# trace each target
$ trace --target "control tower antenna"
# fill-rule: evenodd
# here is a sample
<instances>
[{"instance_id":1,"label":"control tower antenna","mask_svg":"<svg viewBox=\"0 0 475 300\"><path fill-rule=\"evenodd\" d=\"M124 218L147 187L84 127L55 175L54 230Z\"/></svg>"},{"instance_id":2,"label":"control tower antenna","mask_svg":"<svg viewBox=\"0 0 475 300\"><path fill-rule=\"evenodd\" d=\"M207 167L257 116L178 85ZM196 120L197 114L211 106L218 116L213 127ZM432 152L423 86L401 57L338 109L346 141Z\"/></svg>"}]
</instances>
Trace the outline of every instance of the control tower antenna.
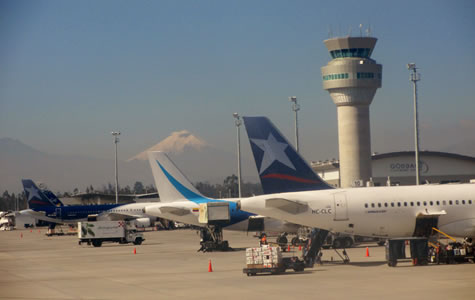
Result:
<instances>
[{"instance_id":1,"label":"control tower antenna","mask_svg":"<svg viewBox=\"0 0 475 300\"><path fill-rule=\"evenodd\" d=\"M381 87L382 77L382 66L370 57L378 39L371 37L364 37L342 37L329 39L324 42L331 55L332 59L327 65L321 68L323 80L323 88L328 91L337 108L340 170L340 187L347 187L356 186L363 182L369 181L372 176L371 161L370 126L369 108L377 89ZM363 27L361 23L360 28L360 35Z\"/></svg>"}]
</instances>

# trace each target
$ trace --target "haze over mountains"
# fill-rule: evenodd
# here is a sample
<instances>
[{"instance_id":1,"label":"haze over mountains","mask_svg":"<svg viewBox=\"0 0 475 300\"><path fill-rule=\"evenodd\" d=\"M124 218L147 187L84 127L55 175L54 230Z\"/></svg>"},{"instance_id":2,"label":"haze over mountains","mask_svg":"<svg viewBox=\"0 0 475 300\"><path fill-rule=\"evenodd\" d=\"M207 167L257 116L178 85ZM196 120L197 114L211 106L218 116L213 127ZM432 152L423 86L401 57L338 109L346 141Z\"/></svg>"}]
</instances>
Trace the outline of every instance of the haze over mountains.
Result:
<instances>
[{"instance_id":1,"label":"haze over mountains","mask_svg":"<svg viewBox=\"0 0 475 300\"><path fill-rule=\"evenodd\" d=\"M22 191L21 178L28 178L44 183L55 192L71 192L76 188L83 192L90 185L99 190L105 185L114 182L114 161L112 155L110 159L104 159L67 155L55 155L43 152L12 138L0 138L0 192L7 191L17 193ZM212 183L222 183L226 176L237 174L235 153L231 153L220 150L186 130L172 132L168 137L125 161L119 154L119 182L121 186L133 186L136 181L140 181L145 185L154 184L146 151L166 151L177 165L192 182L205 181ZM475 139L471 138L437 147L423 147L423 150L443 151L471 156L475 156ZM257 172L253 161L250 157L242 160L243 181L258 182ZM433 140L437 136L432 136L427 131L424 141ZM328 157L314 157L310 155L307 160L328 159ZM454 132L443 132L439 134L453 136ZM242 143L248 143L243 138Z\"/></svg>"},{"instance_id":2,"label":"haze over mountains","mask_svg":"<svg viewBox=\"0 0 475 300\"><path fill-rule=\"evenodd\" d=\"M9 138L0 138L0 191L18 192L22 191L21 178L28 178L45 183L52 191L70 192L77 188L82 191L92 184L95 189L101 189L103 185L114 182L114 160L64 155L53 155L39 151L17 140ZM119 158L119 184L123 186L128 185L132 187L136 181L140 181L145 185L154 184L146 151L166 151L177 165L192 182L205 181L212 183L222 183L225 177L236 172L236 155L219 150L184 129L183 131L174 132L168 137L151 147L125 161ZM255 165L248 165L249 170L255 170ZM256 182L257 178L250 177L252 182Z\"/></svg>"}]
</instances>

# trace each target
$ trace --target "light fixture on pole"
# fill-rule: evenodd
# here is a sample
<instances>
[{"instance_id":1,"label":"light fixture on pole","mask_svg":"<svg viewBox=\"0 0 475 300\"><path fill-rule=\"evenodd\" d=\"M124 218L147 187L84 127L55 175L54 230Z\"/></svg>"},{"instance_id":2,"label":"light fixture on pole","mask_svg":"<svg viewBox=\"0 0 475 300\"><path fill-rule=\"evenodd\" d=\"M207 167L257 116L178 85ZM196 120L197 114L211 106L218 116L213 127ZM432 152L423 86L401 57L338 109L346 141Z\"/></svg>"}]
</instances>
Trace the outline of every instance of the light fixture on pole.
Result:
<instances>
[{"instance_id":1,"label":"light fixture on pole","mask_svg":"<svg viewBox=\"0 0 475 300\"><path fill-rule=\"evenodd\" d=\"M420 185L420 178L419 155L419 134L418 117L418 113L417 90L417 83L420 79L420 74L416 72L418 68L417 68L415 63L408 63L407 66L408 70L413 71L410 75L410 79L413 83L414 89L414 119L415 141L415 152L416 174L416 185Z\"/></svg>"},{"instance_id":2,"label":"light fixture on pole","mask_svg":"<svg viewBox=\"0 0 475 300\"><path fill-rule=\"evenodd\" d=\"M241 121L240 117L238 113L233 113L233 117L235 118L235 123L237 130L237 150L238 170L238 197L241 198L241 168L240 141L240 129Z\"/></svg>"},{"instance_id":3,"label":"light fixture on pole","mask_svg":"<svg viewBox=\"0 0 475 300\"><path fill-rule=\"evenodd\" d=\"M299 144L298 125L298 113L297 113L300 109L300 107L298 103L297 102L297 97L295 96L291 96L293 97L289 97L289 101L293 102L292 103L292 110L294 111L295 115L295 147L297 152L299 152Z\"/></svg>"},{"instance_id":4,"label":"light fixture on pole","mask_svg":"<svg viewBox=\"0 0 475 300\"><path fill-rule=\"evenodd\" d=\"M114 131L110 133L114 136L115 150L115 196L116 204L118 204L118 162L117 149L117 145L119 141L119 137L117 137L121 134L119 131L115 132Z\"/></svg>"}]
</instances>

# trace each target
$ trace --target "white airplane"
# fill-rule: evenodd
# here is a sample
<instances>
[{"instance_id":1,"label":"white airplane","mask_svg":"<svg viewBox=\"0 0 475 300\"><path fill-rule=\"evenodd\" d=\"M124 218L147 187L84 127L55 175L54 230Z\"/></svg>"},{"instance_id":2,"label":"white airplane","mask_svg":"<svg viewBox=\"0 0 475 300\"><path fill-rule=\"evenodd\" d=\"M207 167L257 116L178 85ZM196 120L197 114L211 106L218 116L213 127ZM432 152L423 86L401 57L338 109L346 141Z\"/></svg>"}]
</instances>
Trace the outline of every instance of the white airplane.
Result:
<instances>
[{"instance_id":1,"label":"white airplane","mask_svg":"<svg viewBox=\"0 0 475 300\"><path fill-rule=\"evenodd\" d=\"M149 160L157 189L160 196L161 202L154 205L147 206L144 210L146 214L197 226L205 226L205 224L199 222L199 207L201 203L214 202L228 202L230 211L230 221L222 227L226 230L245 231L249 231L249 217L259 217L245 211L236 209L236 201L239 199L213 199L203 196L192 184L164 152L148 152ZM298 225L260 216L262 217L265 231L296 233L299 227Z\"/></svg>"},{"instance_id":2,"label":"white airplane","mask_svg":"<svg viewBox=\"0 0 475 300\"><path fill-rule=\"evenodd\" d=\"M430 235L433 226L450 235L458 237L475 237L475 184L450 184L448 185L436 185L381 187L338 189L327 189L308 191L277 193L264 195L242 199L238 202L238 208L247 211L277 219L302 225L324 229L335 232L341 232L358 235L390 238L403 237L426 237ZM269 134L268 143L264 140L265 146L259 148L261 160L267 159L265 166L270 166L284 163L290 169L294 168L285 158L296 153L292 146L284 147L282 142L274 141ZM260 129L263 124L272 124L266 117L242 117L249 133ZM256 157L256 164L262 168L263 162L258 162ZM266 151L274 151L273 155L266 155ZM248 126L258 126L255 128L248 128Z\"/></svg>"}]
</instances>

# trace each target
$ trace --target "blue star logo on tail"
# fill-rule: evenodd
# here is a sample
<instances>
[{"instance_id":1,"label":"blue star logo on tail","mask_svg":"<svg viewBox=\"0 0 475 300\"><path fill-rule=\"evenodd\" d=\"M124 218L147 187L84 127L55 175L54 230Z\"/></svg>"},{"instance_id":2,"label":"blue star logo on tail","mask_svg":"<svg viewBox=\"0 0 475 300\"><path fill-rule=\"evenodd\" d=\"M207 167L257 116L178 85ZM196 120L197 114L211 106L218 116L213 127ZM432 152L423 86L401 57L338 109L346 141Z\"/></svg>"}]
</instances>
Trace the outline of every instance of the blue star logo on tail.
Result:
<instances>
[{"instance_id":1,"label":"blue star logo on tail","mask_svg":"<svg viewBox=\"0 0 475 300\"><path fill-rule=\"evenodd\" d=\"M262 174L267 168L271 166L274 161L278 161L291 169L296 170L295 166L290 160L285 152L285 151L289 145L288 144L277 141L272 133L270 133L267 139L250 139L252 143L253 143L262 150L264 151L264 155L262 159L260 167L259 174Z\"/></svg>"}]
</instances>

